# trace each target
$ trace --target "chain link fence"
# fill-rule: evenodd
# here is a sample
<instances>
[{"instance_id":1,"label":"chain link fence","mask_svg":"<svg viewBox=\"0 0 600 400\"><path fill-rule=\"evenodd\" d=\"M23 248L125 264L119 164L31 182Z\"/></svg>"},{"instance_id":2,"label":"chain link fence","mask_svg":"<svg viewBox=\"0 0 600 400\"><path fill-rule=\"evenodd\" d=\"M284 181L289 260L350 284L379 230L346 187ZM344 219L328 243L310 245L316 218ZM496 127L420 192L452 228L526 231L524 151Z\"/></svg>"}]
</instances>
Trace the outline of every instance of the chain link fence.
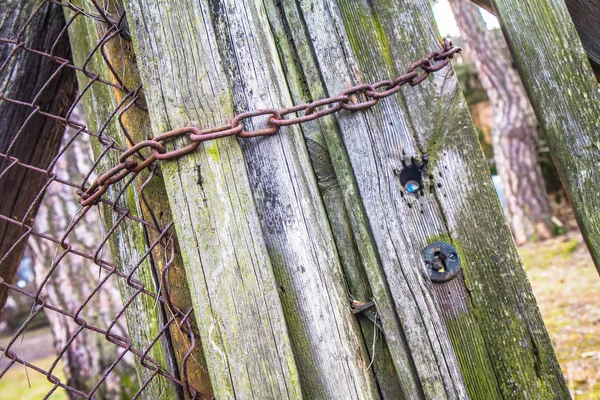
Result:
<instances>
[{"instance_id":1,"label":"chain link fence","mask_svg":"<svg viewBox=\"0 0 600 400\"><path fill-rule=\"evenodd\" d=\"M28 382L34 382L36 375L46 377L48 390L37 395L48 398L212 398L196 330L167 203L162 205L156 199L166 199L159 170L155 166L132 173L94 204L80 206L80 197L100 175L107 172L119 155L139 141L152 137L140 84L135 82L135 62L124 12L120 3L90 0L72 1L7 1L0 12L0 282L0 305L7 304L3 312L5 330L0 336L0 387L16 389L17 382L8 382L15 370L25 370ZM35 340L38 326L50 323L55 351L43 364L28 355L33 348L46 345ZM135 155L140 164L151 154L138 151ZM15 306L27 308L21 318Z\"/></svg>"}]
</instances>

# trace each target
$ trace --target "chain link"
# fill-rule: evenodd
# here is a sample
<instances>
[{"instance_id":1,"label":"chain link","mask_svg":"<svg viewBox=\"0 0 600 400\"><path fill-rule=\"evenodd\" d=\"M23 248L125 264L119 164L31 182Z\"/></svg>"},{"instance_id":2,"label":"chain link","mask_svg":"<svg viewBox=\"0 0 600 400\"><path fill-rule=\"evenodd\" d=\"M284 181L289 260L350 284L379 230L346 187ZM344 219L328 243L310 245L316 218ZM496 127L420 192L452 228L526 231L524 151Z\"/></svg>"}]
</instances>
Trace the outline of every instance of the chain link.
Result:
<instances>
[{"instance_id":1,"label":"chain link","mask_svg":"<svg viewBox=\"0 0 600 400\"><path fill-rule=\"evenodd\" d=\"M454 54L460 52L461 48L454 46L449 39L444 39L442 49L431 53L410 65L406 73L391 80L385 80L372 84L360 84L344 90L335 96L281 109L269 108L241 113L234 117L230 124L203 130L196 127L179 128L156 136L152 139L138 143L121 154L118 165L99 176L89 188L81 194L80 205L85 206L96 204L111 185L134 173L138 173L151 165L157 160L171 160L195 151L202 142L229 136L236 136L244 138L277 134L281 127L299 124L317 119L344 109L353 112L367 109L377 104L379 100L397 93L404 84L415 86L426 80L430 73L438 71L447 65ZM243 120L268 114L267 127L251 131L244 130ZM164 143L182 137L188 137L190 144L167 152ZM152 155L139 161L129 159L137 154L141 156L140 150L149 148ZM296 112L296 116L285 117Z\"/></svg>"}]
</instances>

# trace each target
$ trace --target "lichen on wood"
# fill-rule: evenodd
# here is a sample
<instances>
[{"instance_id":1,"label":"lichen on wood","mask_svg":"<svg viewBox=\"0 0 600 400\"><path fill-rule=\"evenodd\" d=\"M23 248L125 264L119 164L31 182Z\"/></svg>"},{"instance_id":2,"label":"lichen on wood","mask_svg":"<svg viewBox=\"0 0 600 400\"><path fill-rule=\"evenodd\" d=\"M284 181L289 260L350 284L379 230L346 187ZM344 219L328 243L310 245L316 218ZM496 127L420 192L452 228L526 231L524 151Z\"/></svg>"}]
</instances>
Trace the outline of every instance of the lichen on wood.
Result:
<instances>
[{"instance_id":1,"label":"lichen on wood","mask_svg":"<svg viewBox=\"0 0 600 400\"><path fill-rule=\"evenodd\" d=\"M156 279L152 259L144 254L149 246L144 228L137 222L125 218L110 207L103 205L100 210L108 232L112 232L108 241L115 264L120 272L128 274L136 268L133 277L142 283L148 291L158 293L159 283ZM145 295L136 294L136 289L129 287L123 279L118 279L119 287L124 304L135 294L136 298L126 309L125 314L129 335L134 348L143 353L160 332L166 321L166 316L162 307L157 307L156 300ZM123 147L127 147L126 140L113 113L119 104L112 87L100 82L94 82L83 94L81 101L84 107L86 123L89 131L104 135ZM77 17L69 26L69 36L75 65L82 65L100 40L97 22L91 18ZM153 371L143 365L136 358L136 369L140 386L152 379L142 394L150 398L179 399L178 390L174 383L159 375L153 376ZM175 375L175 358L166 335L162 335L147 354L166 371ZM99 140L92 140L92 152L95 158L101 157L98 164L99 171L106 171L118 163L119 153L112 151L103 153L105 149ZM133 216L142 216L140 200L134 186L129 186L124 192L121 200ZM113 78L99 51L95 51L86 67L108 81ZM114 201L124 186L125 182L116 183L107 193L106 199ZM96 11L89 3L82 1L72 3L94 16ZM86 88L90 77L79 71L77 75L80 89ZM72 10L64 7L67 20L73 16Z\"/></svg>"},{"instance_id":2,"label":"lichen on wood","mask_svg":"<svg viewBox=\"0 0 600 400\"><path fill-rule=\"evenodd\" d=\"M217 398L267 398L301 398L301 394L295 362L271 265L254 207L240 148L233 138L207 144L188 157L161 165L191 292L213 388ZM145 86L146 95L154 129L158 132L189 124L192 117L197 123L214 124L233 112L226 86L211 82L223 74L218 62L218 54L210 50L213 28L209 21L203 22L209 12L205 4L202 8L184 2L164 7L148 1L128 1L130 24ZM169 34L161 36L162 28L168 28ZM202 58L195 56L201 51L207 52Z\"/></svg>"},{"instance_id":3,"label":"lichen on wood","mask_svg":"<svg viewBox=\"0 0 600 400\"><path fill-rule=\"evenodd\" d=\"M416 88L407 87L370 110L358 113L342 112L323 123L323 135L307 130L308 146L327 146L327 152L308 148L298 127L283 128L277 136L241 140L227 138L203 143L193 154L161 164L180 242L211 377L217 397L312 397L375 398L379 396L359 327L350 314L343 273L317 185L332 177L317 166L318 180L311 173L317 157L330 157L362 264L379 312L403 397L420 399L561 397L568 393L497 199L465 103L451 69L447 67ZM412 61L439 47L428 1L309 1L186 1L166 4L153 0L130 0L127 7L155 133L192 124L202 128L222 125L240 111L291 105L292 98L333 95L352 85L393 77L403 72ZM463 261L463 275L448 284L432 284L427 277L421 251L426 245L442 237L456 245ZM397 176L407 158L420 162L426 152L430 158L424 190L416 195L405 192ZM287 45L296 66L283 66L277 53ZM285 27L285 33L272 32L267 17ZM249 129L262 120L245 121ZM187 144L182 138L174 146Z\"/></svg>"},{"instance_id":4,"label":"lichen on wood","mask_svg":"<svg viewBox=\"0 0 600 400\"><path fill-rule=\"evenodd\" d=\"M218 315L226 328L235 322L222 317L232 306L220 287L239 285L232 273L246 267L247 262L240 233L223 236L227 230L221 223L229 221L229 229L250 227L256 253L269 259L260 260L266 273L272 268L278 291L271 292L274 281L262 288L262 296L280 297L298 370L302 394L308 397L339 396L346 398L377 398L378 390L368 365L369 360L357 323L352 315L339 261L303 138L296 126L275 137L242 141L243 159L236 139L224 139L207 143L191 156L163 165L178 228L187 232L188 247L185 251L189 268L203 267L189 283L197 289L197 313ZM158 7L154 2L129 1L131 15L135 16L136 34L143 66L141 70L155 128L165 130L191 123L203 127L225 123L237 112L268 106L280 106L291 103L264 10L259 2L238 3L224 2L179 3L180 8ZM217 395L222 390L217 382L227 381L216 374L236 370L247 360L240 360L224 345L230 363L222 368L207 354L216 352L205 345L209 367ZM210 299L221 309L207 307L205 289L215 293ZM218 282L212 276L215 262L223 263ZM254 306L236 292L233 296L248 305L244 311L251 313ZM202 184L197 183L196 164L200 164L203 176ZM234 375L235 393L244 389L236 380L247 375ZM256 328L240 316L248 335ZM201 287L198 276L210 277ZM168 35L161 34L161 26L168 27ZM236 251L237 259L233 261L228 254ZM250 371L247 379L254 380L255 371ZM226 203L228 199L235 200L234 207ZM247 121L248 128L256 121Z\"/></svg>"},{"instance_id":5,"label":"lichen on wood","mask_svg":"<svg viewBox=\"0 0 600 400\"><path fill-rule=\"evenodd\" d=\"M175 310L170 309L170 303L182 313L187 313L192 307L190 292L186 284L185 272L176 234L172 228L166 236L164 230L171 224L173 219L169 205L164 199L166 191L163 180L156 171L152 174L147 170L143 170L137 177L134 183L139 195L141 213L146 221L153 221L156 225L156 229L145 229L149 246L153 243L160 241L166 244L152 247L152 263L160 282L161 294L165 297L169 296L169 303L164 304L167 318L175 317ZM131 96L139 87L142 94L139 75L131 41L124 38L109 41L105 46L106 57L112 65L121 65L119 78L111 74L112 81L116 86L120 81L131 91L129 92L113 87L114 96L117 103L128 101L135 103L120 116L120 121L132 141L128 146L142 141L153 135L147 110L137 105L143 102L143 94L136 100ZM177 362L178 372L200 399L211 399L213 394L195 318L192 313L184 323L182 314L169 327L170 337ZM124 9L121 2L105 0L107 12L113 15L122 15ZM108 28L107 24L98 24L101 35L105 35ZM127 21L124 17L122 25L125 30L124 34L129 35ZM194 335L195 345L192 349L191 336ZM192 394L184 392L186 399ZM147 152L146 157L152 153Z\"/></svg>"},{"instance_id":6,"label":"lichen on wood","mask_svg":"<svg viewBox=\"0 0 600 400\"><path fill-rule=\"evenodd\" d=\"M330 153L325 140L325 134L335 134L338 128L334 116L328 116L313 122L308 122L300 126L307 145L308 151L338 251L348 287L349 297L354 300L368 302L373 296L364 268L364 262L377 264L375 259L366 257L361 259L344 202L343 195L336 177ZM297 7L283 6L280 2L266 1L265 7L289 88L295 105L327 97L324 88L319 84L318 71L315 67L310 43L304 36L301 24L290 24L288 20L295 21L300 18ZM358 317L382 398L395 398L402 397L402 386L398 378L387 343L380 328L365 314ZM377 312L375 308L367 312Z\"/></svg>"}]
</instances>

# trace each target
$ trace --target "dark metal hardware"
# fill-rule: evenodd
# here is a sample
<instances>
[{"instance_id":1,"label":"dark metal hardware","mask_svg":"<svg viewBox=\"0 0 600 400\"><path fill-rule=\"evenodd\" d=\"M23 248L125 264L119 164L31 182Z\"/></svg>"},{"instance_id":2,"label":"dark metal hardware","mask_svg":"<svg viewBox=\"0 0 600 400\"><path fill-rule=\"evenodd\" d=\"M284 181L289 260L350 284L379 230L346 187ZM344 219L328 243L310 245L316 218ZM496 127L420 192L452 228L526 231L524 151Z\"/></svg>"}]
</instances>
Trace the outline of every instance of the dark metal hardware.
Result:
<instances>
[{"instance_id":1,"label":"dark metal hardware","mask_svg":"<svg viewBox=\"0 0 600 400\"><path fill-rule=\"evenodd\" d=\"M406 192L413 194L421 192L422 195L423 186L423 172L426 167L428 162L428 158L427 154L423 154L421 163L419 164L414 157L411 157L410 164L407 164L405 160L402 160L402 170L398 173L401 185L403 186Z\"/></svg>"},{"instance_id":2,"label":"dark metal hardware","mask_svg":"<svg viewBox=\"0 0 600 400\"><path fill-rule=\"evenodd\" d=\"M435 242L428 245L423 251L423 255L426 265L428 274L432 282L446 282L452 280L459 272L461 263L460 256L455 247L445 242Z\"/></svg>"}]
</instances>

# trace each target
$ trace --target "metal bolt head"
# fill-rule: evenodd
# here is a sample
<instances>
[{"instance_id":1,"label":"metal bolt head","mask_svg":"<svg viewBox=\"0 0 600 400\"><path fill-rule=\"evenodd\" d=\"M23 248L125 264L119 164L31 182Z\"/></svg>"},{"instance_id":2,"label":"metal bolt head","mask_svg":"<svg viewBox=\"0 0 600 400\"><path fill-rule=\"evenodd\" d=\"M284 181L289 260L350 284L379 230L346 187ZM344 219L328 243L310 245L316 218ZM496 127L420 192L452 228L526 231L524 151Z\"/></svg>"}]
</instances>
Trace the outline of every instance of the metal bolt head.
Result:
<instances>
[{"instance_id":1,"label":"metal bolt head","mask_svg":"<svg viewBox=\"0 0 600 400\"><path fill-rule=\"evenodd\" d=\"M427 269L428 274L432 282L447 282L454 278L458 273L460 269L460 257L455 247L445 242L435 242L430 244L423 249L423 255Z\"/></svg>"}]
</instances>

